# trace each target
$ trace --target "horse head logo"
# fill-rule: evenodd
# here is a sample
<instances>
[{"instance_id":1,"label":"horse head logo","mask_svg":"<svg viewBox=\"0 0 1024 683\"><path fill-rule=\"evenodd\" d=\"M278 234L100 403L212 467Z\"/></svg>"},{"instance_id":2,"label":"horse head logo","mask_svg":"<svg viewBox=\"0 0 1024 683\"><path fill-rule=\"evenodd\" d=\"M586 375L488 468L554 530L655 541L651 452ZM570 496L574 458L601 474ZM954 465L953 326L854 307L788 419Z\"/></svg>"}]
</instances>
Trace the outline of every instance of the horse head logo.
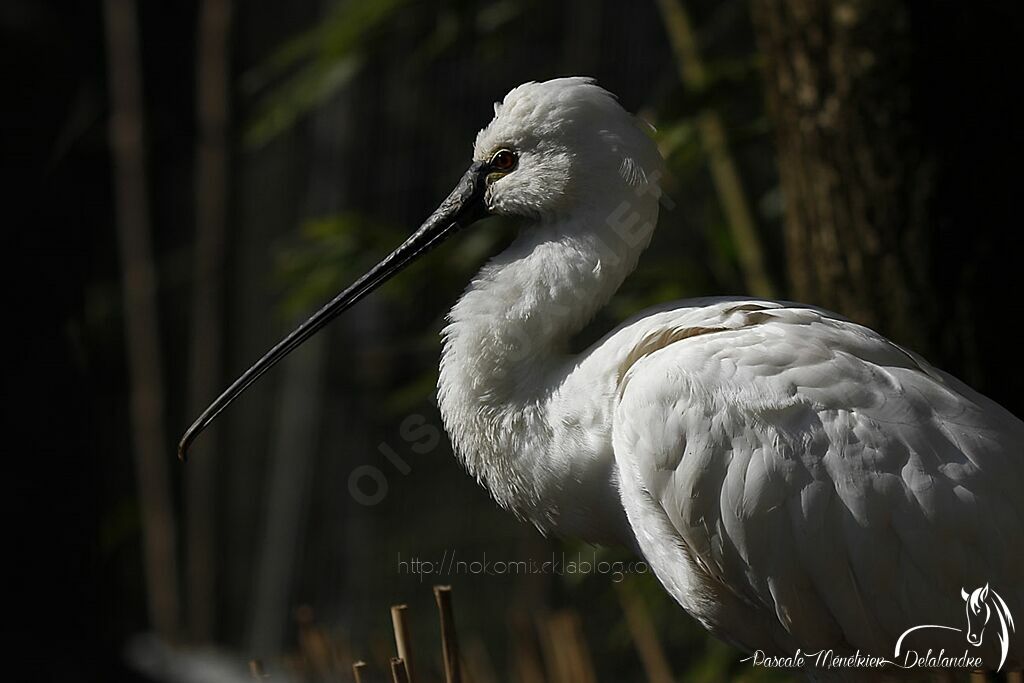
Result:
<instances>
[{"instance_id":1,"label":"horse head logo","mask_svg":"<svg viewBox=\"0 0 1024 683\"><path fill-rule=\"evenodd\" d=\"M1001 650L1000 670L1006 658L1009 645L1009 632L1014 630L1014 625L1012 617L1005 603L999 595L986 584L968 593L965 589L961 588L961 596L964 601L967 620L967 625L965 632L968 643L974 646L982 645L985 630L992 616L996 616L1000 631L996 634Z\"/></svg>"},{"instance_id":2,"label":"horse head logo","mask_svg":"<svg viewBox=\"0 0 1024 683\"><path fill-rule=\"evenodd\" d=\"M986 584L969 592L961 587L961 596L965 603L967 622L966 629L943 625L925 624L909 628L896 640L895 655L900 656L905 638L911 633L923 629L938 629L965 633L969 644L976 647L982 644L986 628L992 620L998 629L995 636L1000 647L1001 657L997 671L1001 670L1006 660L1009 648L1009 633L1014 630L1013 618L1006 604L998 593Z\"/></svg>"},{"instance_id":3,"label":"horse head logo","mask_svg":"<svg viewBox=\"0 0 1024 683\"><path fill-rule=\"evenodd\" d=\"M961 595L966 604L965 608L967 619L966 638L971 645L980 646L983 640L984 630L990 619L992 610L987 603L989 596L989 587L987 583L985 586L976 589L969 594L962 587Z\"/></svg>"}]
</instances>

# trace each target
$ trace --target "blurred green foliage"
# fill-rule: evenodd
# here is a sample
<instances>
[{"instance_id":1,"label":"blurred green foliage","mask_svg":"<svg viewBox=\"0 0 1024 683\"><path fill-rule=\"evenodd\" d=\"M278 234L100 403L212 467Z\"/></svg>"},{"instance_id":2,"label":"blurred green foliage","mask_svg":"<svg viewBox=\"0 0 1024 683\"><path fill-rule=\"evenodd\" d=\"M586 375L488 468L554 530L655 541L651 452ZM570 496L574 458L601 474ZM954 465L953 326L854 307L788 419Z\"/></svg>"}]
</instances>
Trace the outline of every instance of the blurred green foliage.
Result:
<instances>
[{"instance_id":1,"label":"blurred green foliage","mask_svg":"<svg viewBox=\"0 0 1024 683\"><path fill-rule=\"evenodd\" d=\"M260 146L291 126L299 119L351 81L361 65L368 46L378 38L380 25L393 18L407 0L362 0L335 3L321 21L309 30L291 39L263 64L243 77L242 88L250 95L266 91L256 109L256 113L244 133L244 139L248 146Z\"/></svg>"}]
</instances>

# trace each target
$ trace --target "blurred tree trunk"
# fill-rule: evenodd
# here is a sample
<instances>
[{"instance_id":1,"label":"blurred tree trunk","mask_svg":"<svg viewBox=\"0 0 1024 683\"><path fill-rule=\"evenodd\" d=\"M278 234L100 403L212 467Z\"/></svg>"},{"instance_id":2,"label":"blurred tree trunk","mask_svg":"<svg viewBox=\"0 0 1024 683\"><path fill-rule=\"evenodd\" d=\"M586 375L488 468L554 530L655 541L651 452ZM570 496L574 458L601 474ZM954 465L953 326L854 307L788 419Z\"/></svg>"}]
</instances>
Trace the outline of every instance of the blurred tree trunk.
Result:
<instances>
[{"instance_id":1,"label":"blurred tree trunk","mask_svg":"<svg viewBox=\"0 0 1024 683\"><path fill-rule=\"evenodd\" d=\"M203 0L199 13L197 64L197 116L199 131L197 139L195 180L196 232L192 302L192 330L189 384L188 414L197 416L215 395L223 379L224 267L228 191L227 136L230 77L229 35L231 14L231 0ZM215 473L218 439L217 426L212 426L194 450L195 454L185 471L186 581L187 618L190 637L197 642L209 641L215 627L216 507Z\"/></svg>"},{"instance_id":2,"label":"blurred tree trunk","mask_svg":"<svg viewBox=\"0 0 1024 683\"><path fill-rule=\"evenodd\" d=\"M173 458L164 423L164 388L158 314L157 275L153 260L146 168L142 74L135 0L105 0L105 14L110 100L109 137L113 159L116 218L122 275L123 310L130 382L131 424L142 532L143 564L150 625L163 639L174 639L178 630L178 584L176 550L176 525L171 503L168 465Z\"/></svg>"},{"instance_id":3,"label":"blurred tree trunk","mask_svg":"<svg viewBox=\"0 0 1024 683\"><path fill-rule=\"evenodd\" d=\"M925 354L932 350L929 333L934 316L929 291L929 202L933 192L933 166L923 152L911 118L911 40L908 7L900 0L755 0L753 17L760 47L765 57L767 97L776 128L781 183L785 204L785 237L791 297L828 308L881 331Z\"/></svg>"},{"instance_id":4,"label":"blurred tree trunk","mask_svg":"<svg viewBox=\"0 0 1024 683\"><path fill-rule=\"evenodd\" d=\"M1017 275L1022 233L1013 224L1020 184L1014 164L1024 149L1020 123L1023 107L1010 94L1023 75L1017 47L1022 17L1021 4L1008 1L976 4L923 2L911 0L753 0L753 24L764 60L767 97L776 128L781 182L785 203L787 257L792 297L832 309L871 326L915 350L1019 414L1024 414L1020 363L1014 363L1017 342L1001 322L1012 307L1005 298L1020 289Z\"/></svg>"}]
</instances>

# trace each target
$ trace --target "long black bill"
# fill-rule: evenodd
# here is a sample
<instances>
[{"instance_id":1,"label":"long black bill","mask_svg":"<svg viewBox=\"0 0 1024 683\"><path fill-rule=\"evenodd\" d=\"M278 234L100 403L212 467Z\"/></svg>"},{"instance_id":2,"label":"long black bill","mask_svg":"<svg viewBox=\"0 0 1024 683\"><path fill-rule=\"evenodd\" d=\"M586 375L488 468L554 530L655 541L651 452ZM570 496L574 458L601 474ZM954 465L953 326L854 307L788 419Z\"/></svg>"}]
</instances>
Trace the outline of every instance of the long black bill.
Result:
<instances>
[{"instance_id":1,"label":"long black bill","mask_svg":"<svg viewBox=\"0 0 1024 683\"><path fill-rule=\"evenodd\" d=\"M187 430L179 443L178 457L185 461L190 445L199 435L228 405L276 364L336 317L403 269L415 259L439 244L460 228L465 227L486 215L484 202L485 178L490 169L487 163L478 161L473 163L453 191L415 233L383 260L314 314L283 339L232 383L195 421Z\"/></svg>"}]
</instances>

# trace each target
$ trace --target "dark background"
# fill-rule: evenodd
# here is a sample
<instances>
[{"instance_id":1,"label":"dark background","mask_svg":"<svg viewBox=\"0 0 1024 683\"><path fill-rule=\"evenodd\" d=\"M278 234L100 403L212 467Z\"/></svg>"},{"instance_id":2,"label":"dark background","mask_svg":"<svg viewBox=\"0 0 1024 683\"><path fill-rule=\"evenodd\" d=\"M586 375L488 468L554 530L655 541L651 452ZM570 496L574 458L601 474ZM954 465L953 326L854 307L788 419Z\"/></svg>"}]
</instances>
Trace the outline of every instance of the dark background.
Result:
<instances>
[{"instance_id":1,"label":"dark background","mask_svg":"<svg viewBox=\"0 0 1024 683\"><path fill-rule=\"evenodd\" d=\"M508 237L500 226L445 248L365 302L233 406L195 455L205 460L205 488L173 459L174 442L197 411L190 361L204 342L195 332L197 282L214 283L222 344L209 353L207 400L309 311L363 271L425 217L467 164L473 134L491 117L491 103L521 81L587 73L655 125L672 173L667 189L678 206L663 215L653 247L590 335L655 301L717 293L774 294L832 308L887 333L1022 415L1016 320L1020 313L1021 9L1012 2L611 2L379 2L364 0L237 4L221 34L228 82L217 98L229 105L225 128L204 124L196 76L220 67L198 38L203 2L139 2L136 30L148 225L129 225L150 235L159 350L147 349L163 380L158 409L165 447L139 453L131 413L134 368L127 360L124 284L110 128L112 74L104 15L132 5L11 0L0 11L7 93L2 118L7 215L8 294L7 453L28 471L12 475L10 560L30 606L18 612L34 680L132 680L144 676L123 655L133 635L155 630L185 658L212 644L228 662L257 657L315 680L293 611L306 604L337 647L382 669L389 646L388 605L409 602L425 677L437 668L430 584L453 582L461 632L502 680L517 680L512 662L532 646L541 661L550 615L576 614L600 680L645 680L618 591L607 577L418 577L398 574L397 555L520 558L591 549L541 537L496 508L454 462L445 437L428 453L416 453L399 429L410 414L441 426L432 402L442 317L478 265ZM710 639L642 575L624 582L652 625L678 679L715 680L743 670L738 653ZM148 509L178 526L166 543L177 559L178 606L158 624L144 558ZM361 506L349 492L349 474L364 463L385 472L389 492L377 506ZM223 252L207 281L197 278L197 225L223 230ZM224 152L225 183L203 182L224 214L199 201L203 143ZM164 461L168 506L140 495L138 461ZM677 32L680 9L694 30L703 74L692 73L694 53ZM740 182L740 199L722 189L722 154ZM751 216L757 259L735 224L745 209ZM382 455L381 443L397 451L412 469L404 476ZM717 119L729 147L708 145L705 126ZM204 536L186 520L196 507L209 513Z\"/></svg>"}]
</instances>

